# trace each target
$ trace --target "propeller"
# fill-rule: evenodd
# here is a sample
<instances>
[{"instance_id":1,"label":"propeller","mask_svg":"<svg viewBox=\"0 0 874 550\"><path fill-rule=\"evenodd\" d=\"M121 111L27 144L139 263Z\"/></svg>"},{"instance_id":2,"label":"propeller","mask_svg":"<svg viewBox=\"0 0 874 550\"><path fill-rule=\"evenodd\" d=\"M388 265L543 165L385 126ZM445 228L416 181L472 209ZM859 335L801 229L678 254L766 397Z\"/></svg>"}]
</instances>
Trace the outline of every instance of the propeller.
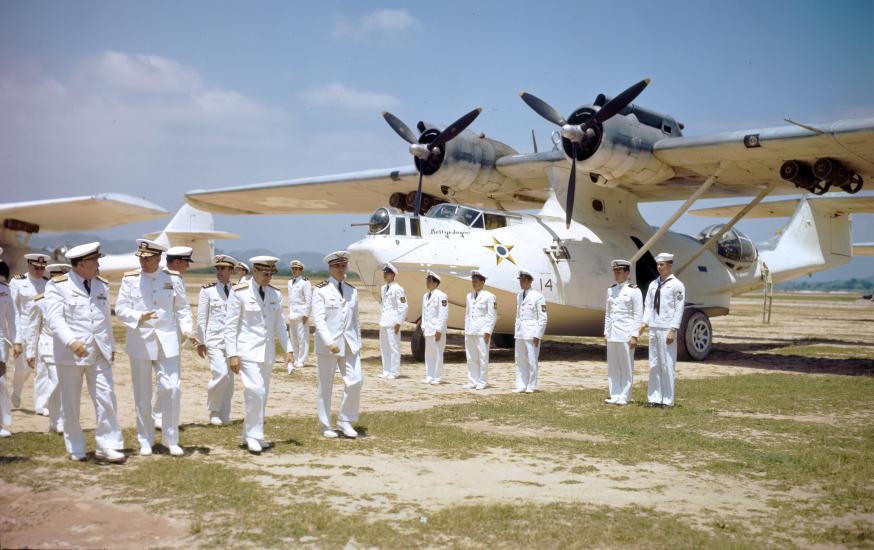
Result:
<instances>
[{"instance_id":1,"label":"propeller","mask_svg":"<svg viewBox=\"0 0 874 550\"><path fill-rule=\"evenodd\" d=\"M391 127L399 136L410 144L409 152L414 156L417 169L419 173L418 185L416 195L414 215L418 218L421 207L422 197L422 184L424 172L427 164L440 161L446 143L456 137L470 125L483 110L479 107L464 115L447 127L428 143L420 142L427 129L421 121L417 126L422 134L418 139L411 129L397 117L388 112L383 112L382 116Z\"/></svg>"},{"instance_id":2,"label":"propeller","mask_svg":"<svg viewBox=\"0 0 874 550\"><path fill-rule=\"evenodd\" d=\"M581 124L571 124L550 105L541 99L524 91L519 94L522 100L540 116L556 125L561 127L561 136L570 141L572 154L572 165L568 185L565 209L566 213L566 227L569 228L571 222L573 209L576 179L576 165L578 146L585 146L596 137L595 127L611 118L629 105L647 86L651 81L647 78L633 85L606 103L588 120Z\"/></svg>"}]
</instances>

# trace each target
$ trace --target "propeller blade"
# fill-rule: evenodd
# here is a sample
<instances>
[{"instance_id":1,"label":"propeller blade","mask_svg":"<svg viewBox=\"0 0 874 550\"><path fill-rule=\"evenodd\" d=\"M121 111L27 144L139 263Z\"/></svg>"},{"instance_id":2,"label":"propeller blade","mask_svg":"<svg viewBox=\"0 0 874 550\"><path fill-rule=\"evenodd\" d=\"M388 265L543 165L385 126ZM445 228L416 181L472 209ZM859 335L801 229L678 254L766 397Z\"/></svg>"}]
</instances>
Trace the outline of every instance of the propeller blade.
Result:
<instances>
[{"instance_id":1,"label":"propeller blade","mask_svg":"<svg viewBox=\"0 0 874 550\"><path fill-rule=\"evenodd\" d=\"M482 111L482 107L479 107L466 114L444 129L429 145L429 147L441 147L447 142L454 138L470 125Z\"/></svg>"},{"instance_id":2,"label":"propeller blade","mask_svg":"<svg viewBox=\"0 0 874 550\"><path fill-rule=\"evenodd\" d=\"M524 92L520 92L520 96L525 103L542 117L551 122L559 126L563 126L567 124L566 120L550 105L536 96L523 91Z\"/></svg>"},{"instance_id":3,"label":"propeller blade","mask_svg":"<svg viewBox=\"0 0 874 550\"><path fill-rule=\"evenodd\" d=\"M593 123L597 122L602 123L612 117L633 102L636 98L647 86L652 81L648 78L633 85L609 101L590 119L589 123Z\"/></svg>"},{"instance_id":4,"label":"propeller blade","mask_svg":"<svg viewBox=\"0 0 874 550\"><path fill-rule=\"evenodd\" d=\"M576 143L571 141L572 149L572 166L568 184L566 204L566 229L569 229L571 222L574 202L576 175Z\"/></svg>"},{"instance_id":5,"label":"propeller blade","mask_svg":"<svg viewBox=\"0 0 874 550\"><path fill-rule=\"evenodd\" d=\"M406 141L411 144L418 143L418 138L409 127L398 118L389 112L383 112L382 116L395 132Z\"/></svg>"},{"instance_id":6,"label":"propeller blade","mask_svg":"<svg viewBox=\"0 0 874 550\"><path fill-rule=\"evenodd\" d=\"M419 175L417 191L416 195L414 216L418 218L420 214L422 198L422 192L423 170L419 170Z\"/></svg>"}]
</instances>

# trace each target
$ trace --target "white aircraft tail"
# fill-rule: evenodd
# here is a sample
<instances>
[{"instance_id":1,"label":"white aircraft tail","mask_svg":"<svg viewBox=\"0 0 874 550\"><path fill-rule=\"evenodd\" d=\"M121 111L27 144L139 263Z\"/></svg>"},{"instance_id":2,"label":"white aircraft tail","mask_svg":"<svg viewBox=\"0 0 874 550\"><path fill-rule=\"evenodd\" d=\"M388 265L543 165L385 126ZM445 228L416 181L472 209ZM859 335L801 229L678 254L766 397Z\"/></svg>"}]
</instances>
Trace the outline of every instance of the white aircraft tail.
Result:
<instances>
[{"instance_id":1,"label":"white aircraft tail","mask_svg":"<svg viewBox=\"0 0 874 550\"><path fill-rule=\"evenodd\" d=\"M212 214L194 208L185 203L178 211L162 232L146 234L145 238L151 239L167 247L180 246L190 246L193 250L192 257L194 261L191 267L204 267L210 265L214 252L214 240L221 239L237 239L239 235L214 229L214 222Z\"/></svg>"}]
</instances>

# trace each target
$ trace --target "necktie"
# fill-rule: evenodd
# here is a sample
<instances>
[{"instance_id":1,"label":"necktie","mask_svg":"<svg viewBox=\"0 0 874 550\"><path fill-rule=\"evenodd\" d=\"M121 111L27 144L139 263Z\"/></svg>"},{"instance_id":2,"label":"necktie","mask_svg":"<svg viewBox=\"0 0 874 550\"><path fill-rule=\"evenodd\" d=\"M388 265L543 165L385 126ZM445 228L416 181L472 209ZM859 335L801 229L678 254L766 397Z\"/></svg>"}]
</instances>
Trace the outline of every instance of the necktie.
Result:
<instances>
[{"instance_id":1,"label":"necktie","mask_svg":"<svg viewBox=\"0 0 874 550\"><path fill-rule=\"evenodd\" d=\"M474 300L476 300L478 296L478 291L474 293Z\"/></svg>"},{"instance_id":2,"label":"necktie","mask_svg":"<svg viewBox=\"0 0 874 550\"><path fill-rule=\"evenodd\" d=\"M259 294L263 302L265 295L264 288L259 286Z\"/></svg>"},{"instance_id":3,"label":"necktie","mask_svg":"<svg viewBox=\"0 0 874 550\"><path fill-rule=\"evenodd\" d=\"M656 313L660 313L661 289L667 280L663 281L660 278L659 280L653 303Z\"/></svg>"},{"instance_id":4,"label":"necktie","mask_svg":"<svg viewBox=\"0 0 874 550\"><path fill-rule=\"evenodd\" d=\"M522 300L523 301L524 301L527 295L527 289L525 289L524 291L523 289Z\"/></svg>"},{"instance_id":5,"label":"necktie","mask_svg":"<svg viewBox=\"0 0 874 550\"><path fill-rule=\"evenodd\" d=\"M222 288L227 299L229 296L229 289L227 284L224 284Z\"/></svg>"},{"instance_id":6,"label":"necktie","mask_svg":"<svg viewBox=\"0 0 874 550\"><path fill-rule=\"evenodd\" d=\"M90 296L91 289L91 285L90 280L85 279L84 281L83 279L84 286L89 296Z\"/></svg>"},{"instance_id":7,"label":"necktie","mask_svg":"<svg viewBox=\"0 0 874 550\"><path fill-rule=\"evenodd\" d=\"M342 282L338 282L338 290L341 296L342 297L343 297Z\"/></svg>"},{"instance_id":8,"label":"necktie","mask_svg":"<svg viewBox=\"0 0 874 550\"><path fill-rule=\"evenodd\" d=\"M427 299L430 300L431 294L432 294L430 290L427 296Z\"/></svg>"}]
</instances>

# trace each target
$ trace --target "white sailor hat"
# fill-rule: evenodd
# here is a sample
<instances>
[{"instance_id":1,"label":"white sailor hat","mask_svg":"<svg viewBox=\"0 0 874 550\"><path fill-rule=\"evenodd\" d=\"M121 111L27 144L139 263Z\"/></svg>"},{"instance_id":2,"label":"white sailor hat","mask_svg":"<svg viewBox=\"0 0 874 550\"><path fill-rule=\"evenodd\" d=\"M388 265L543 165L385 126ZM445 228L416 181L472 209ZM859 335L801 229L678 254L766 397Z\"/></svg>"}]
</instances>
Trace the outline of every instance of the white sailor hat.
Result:
<instances>
[{"instance_id":1,"label":"white sailor hat","mask_svg":"<svg viewBox=\"0 0 874 550\"><path fill-rule=\"evenodd\" d=\"M529 278L533 280L533 276L529 271L522 269L521 268L518 272L518 277L516 277L520 279L524 277L525 277Z\"/></svg>"},{"instance_id":2,"label":"white sailor hat","mask_svg":"<svg viewBox=\"0 0 874 550\"><path fill-rule=\"evenodd\" d=\"M303 263L299 260L295 259L290 262L290 267L292 268L299 267L300 269L304 269L305 267Z\"/></svg>"},{"instance_id":3,"label":"white sailor hat","mask_svg":"<svg viewBox=\"0 0 874 550\"><path fill-rule=\"evenodd\" d=\"M276 265L280 260L276 257L263 255L250 258L250 262L255 270L266 272L275 273L278 271Z\"/></svg>"},{"instance_id":4,"label":"white sailor hat","mask_svg":"<svg viewBox=\"0 0 874 550\"><path fill-rule=\"evenodd\" d=\"M48 255L40 253L29 253L24 255L25 259L26 259L28 264L45 267L50 259Z\"/></svg>"},{"instance_id":5,"label":"white sailor hat","mask_svg":"<svg viewBox=\"0 0 874 550\"><path fill-rule=\"evenodd\" d=\"M430 270L429 269L426 273L426 278L431 278L437 281L437 282L441 282L441 280L440 276L436 273Z\"/></svg>"},{"instance_id":6,"label":"white sailor hat","mask_svg":"<svg viewBox=\"0 0 874 550\"><path fill-rule=\"evenodd\" d=\"M350 256L349 252L345 250L336 251L329 254L324 257L323 261L329 265L333 263L344 263L348 262Z\"/></svg>"},{"instance_id":7,"label":"white sailor hat","mask_svg":"<svg viewBox=\"0 0 874 550\"><path fill-rule=\"evenodd\" d=\"M655 260L657 263L662 262L673 262L674 256L673 254L662 252L656 256Z\"/></svg>"},{"instance_id":8,"label":"white sailor hat","mask_svg":"<svg viewBox=\"0 0 874 550\"><path fill-rule=\"evenodd\" d=\"M94 258L99 258L105 256L100 251L100 242L93 242L91 243L83 244L71 248L66 251L65 256L68 260L73 260L80 259L82 260Z\"/></svg>"},{"instance_id":9,"label":"white sailor hat","mask_svg":"<svg viewBox=\"0 0 874 550\"><path fill-rule=\"evenodd\" d=\"M214 257L212 264L215 267L229 267L233 268L237 266L239 262L232 257L231 256L219 254Z\"/></svg>"},{"instance_id":10,"label":"white sailor hat","mask_svg":"<svg viewBox=\"0 0 874 550\"><path fill-rule=\"evenodd\" d=\"M398 274L398 269L389 262L383 266L383 272L391 272L396 275Z\"/></svg>"},{"instance_id":11,"label":"white sailor hat","mask_svg":"<svg viewBox=\"0 0 874 550\"><path fill-rule=\"evenodd\" d=\"M191 247L183 246L174 246L166 251L167 260L179 259L184 260L189 262L193 262L191 257L193 253L193 249Z\"/></svg>"},{"instance_id":12,"label":"white sailor hat","mask_svg":"<svg viewBox=\"0 0 874 550\"><path fill-rule=\"evenodd\" d=\"M70 271L72 267L70 264L63 264L57 263L55 264L51 264L47 265L46 270L51 274L62 274L66 273Z\"/></svg>"},{"instance_id":13,"label":"white sailor hat","mask_svg":"<svg viewBox=\"0 0 874 550\"><path fill-rule=\"evenodd\" d=\"M142 257L149 257L158 256L167 250L164 246L156 242L146 239L137 239L137 249L134 255Z\"/></svg>"},{"instance_id":14,"label":"white sailor hat","mask_svg":"<svg viewBox=\"0 0 874 550\"><path fill-rule=\"evenodd\" d=\"M630 269L631 263L630 261L622 259L614 259L611 263L612 269L623 268Z\"/></svg>"},{"instance_id":15,"label":"white sailor hat","mask_svg":"<svg viewBox=\"0 0 874 550\"><path fill-rule=\"evenodd\" d=\"M487 278L483 273L478 270L473 269L475 270L471 270L470 275L471 279L476 278L481 278L484 282Z\"/></svg>"},{"instance_id":16,"label":"white sailor hat","mask_svg":"<svg viewBox=\"0 0 874 550\"><path fill-rule=\"evenodd\" d=\"M246 273L250 272L250 268L249 267L246 263L242 261L238 261L236 267L242 268Z\"/></svg>"}]
</instances>

